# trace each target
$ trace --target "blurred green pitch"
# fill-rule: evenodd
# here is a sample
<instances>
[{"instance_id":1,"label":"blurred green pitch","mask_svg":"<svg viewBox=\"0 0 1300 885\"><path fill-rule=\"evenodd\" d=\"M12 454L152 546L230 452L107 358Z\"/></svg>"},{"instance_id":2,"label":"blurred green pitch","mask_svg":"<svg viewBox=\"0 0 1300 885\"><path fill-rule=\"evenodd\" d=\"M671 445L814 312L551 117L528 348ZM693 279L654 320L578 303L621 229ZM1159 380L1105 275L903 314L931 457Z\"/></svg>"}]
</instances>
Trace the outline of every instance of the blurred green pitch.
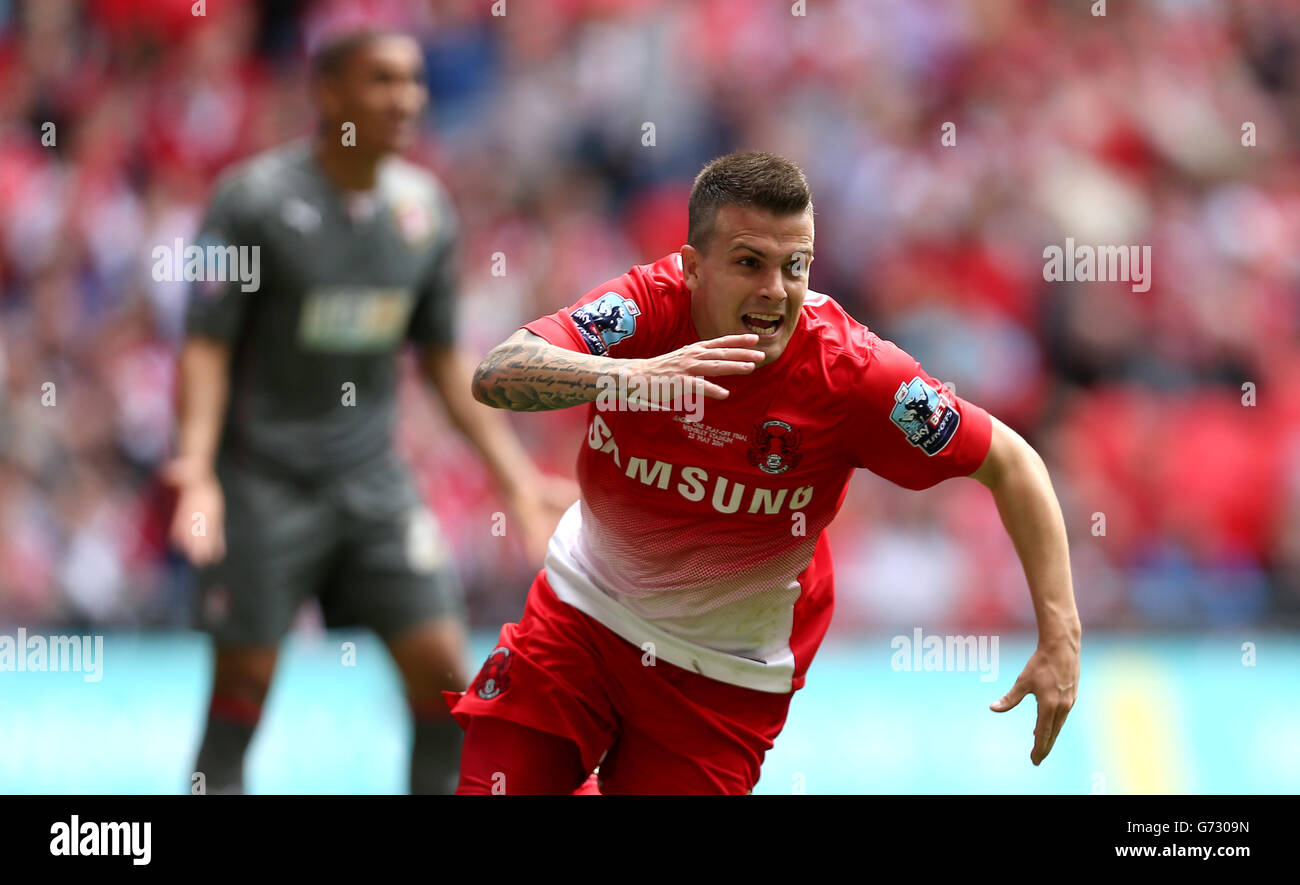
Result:
<instances>
[{"instance_id":1,"label":"blurred green pitch","mask_svg":"<svg viewBox=\"0 0 1300 885\"><path fill-rule=\"evenodd\" d=\"M756 793L1300 793L1300 641L1291 635L1236 631L1217 634L1158 638L1085 636L1080 696L1051 754L1038 769L1029 762L1035 705L1032 695L1007 714L992 713L987 706L1008 690L1032 649L1032 638L1001 637L998 678L986 683L977 672L894 672L889 637L831 635L809 672L808 686L795 697L787 727L768 756ZM0 672L0 793L182 793L190 790L190 767L200 734L210 668L206 639L195 633L105 636L102 681L86 682L80 673ZM281 665L248 761L248 788L255 793L391 793L404 792L411 729L395 670L378 640L370 634L294 635L282 650ZM496 635L481 633L472 637L475 668ZM356 642L356 666L342 665L344 641ZM1256 643L1256 666L1243 666L1241 645Z\"/></svg>"}]
</instances>

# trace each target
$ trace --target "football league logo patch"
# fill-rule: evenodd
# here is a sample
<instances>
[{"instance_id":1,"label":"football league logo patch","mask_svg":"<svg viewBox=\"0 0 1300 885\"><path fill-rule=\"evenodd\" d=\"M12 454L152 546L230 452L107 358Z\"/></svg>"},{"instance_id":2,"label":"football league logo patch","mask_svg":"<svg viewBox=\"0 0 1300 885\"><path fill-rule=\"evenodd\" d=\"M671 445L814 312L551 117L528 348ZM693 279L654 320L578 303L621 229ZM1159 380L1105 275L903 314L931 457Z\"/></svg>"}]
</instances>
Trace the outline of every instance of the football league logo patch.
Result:
<instances>
[{"instance_id":1,"label":"football league logo patch","mask_svg":"<svg viewBox=\"0 0 1300 885\"><path fill-rule=\"evenodd\" d=\"M769 420L759 425L755 425L751 439L753 444L747 455L750 464L769 474L782 474L798 466L803 456L798 450L802 435L787 422L776 420Z\"/></svg>"},{"instance_id":2,"label":"football league logo patch","mask_svg":"<svg viewBox=\"0 0 1300 885\"><path fill-rule=\"evenodd\" d=\"M610 290L593 301L573 311L571 316L592 355L604 355L611 346L635 333L636 318L641 313L634 301Z\"/></svg>"},{"instance_id":3,"label":"football league logo patch","mask_svg":"<svg viewBox=\"0 0 1300 885\"><path fill-rule=\"evenodd\" d=\"M910 382L901 383L894 397L895 403L890 414L891 419L907 437L909 443L920 448L928 455L932 456L940 452L952 438L960 422L960 414L954 407L954 402L947 388L937 389L916 376Z\"/></svg>"},{"instance_id":4,"label":"football league logo patch","mask_svg":"<svg viewBox=\"0 0 1300 885\"><path fill-rule=\"evenodd\" d=\"M486 700L494 699L508 689L510 682L508 674L512 661L511 650L505 647L497 647L491 653L470 688L479 698Z\"/></svg>"}]
</instances>

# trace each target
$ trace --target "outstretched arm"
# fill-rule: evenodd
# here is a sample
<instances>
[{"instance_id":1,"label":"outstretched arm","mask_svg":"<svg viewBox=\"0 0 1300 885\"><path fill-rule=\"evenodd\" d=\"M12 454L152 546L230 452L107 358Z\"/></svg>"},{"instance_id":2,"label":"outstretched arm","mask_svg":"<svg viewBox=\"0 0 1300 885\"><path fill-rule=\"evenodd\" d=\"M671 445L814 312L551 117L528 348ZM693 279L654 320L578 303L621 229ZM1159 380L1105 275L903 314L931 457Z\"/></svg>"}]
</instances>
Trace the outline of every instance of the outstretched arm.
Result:
<instances>
[{"instance_id":1,"label":"outstretched arm","mask_svg":"<svg viewBox=\"0 0 1300 885\"><path fill-rule=\"evenodd\" d=\"M549 343L539 336L525 329L521 329L489 352L474 373L472 387L475 399L489 406L517 411L541 411L565 408L595 401L598 392L597 378L627 372L632 361L578 353Z\"/></svg>"},{"instance_id":2,"label":"outstretched arm","mask_svg":"<svg viewBox=\"0 0 1300 885\"><path fill-rule=\"evenodd\" d=\"M1024 569L1035 611L1039 635L1037 649L1010 692L990 707L997 712L1011 710L1028 692L1035 695L1039 709L1031 760L1037 766L1050 751L1076 699L1080 667L1081 626L1074 599L1064 520L1046 468L1038 453L1016 433L994 417L992 440L987 458L971 476L989 488Z\"/></svg>"},{"instance_id":3,"label":"outstretched arm","mask_svg":"<svg viewBox=\"0 0 1300 885\"><path fill-rule=\"evenodd\" d=\"M621 359L578 353L552 344L523 328L487 354L473 375L472 389L475 399L486 405L518 411L546 411L594 402L601 391L599 378L637 377L679 377L705 395L721 400L728 395L728 390L701 377L749 373L766 355L744 347L758 342L756 335L733 335L691 344L669 354L647 359Z\"/></svg>"}]
</instances>

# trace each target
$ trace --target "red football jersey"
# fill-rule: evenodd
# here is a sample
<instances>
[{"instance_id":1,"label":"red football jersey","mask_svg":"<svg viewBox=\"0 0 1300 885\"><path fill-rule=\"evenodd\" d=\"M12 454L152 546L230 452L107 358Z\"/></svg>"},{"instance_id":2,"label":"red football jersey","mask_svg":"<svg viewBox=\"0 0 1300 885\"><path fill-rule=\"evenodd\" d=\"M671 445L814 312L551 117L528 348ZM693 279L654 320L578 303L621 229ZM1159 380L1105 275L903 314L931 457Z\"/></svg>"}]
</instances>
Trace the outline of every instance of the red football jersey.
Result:
<instances>
[{"instance_id":1,"label":"red football jersey","mask_svg":"<svg viewBox=\"0 0 1300 885\"><path fill-rule=\"evenodd\" d=\"M566 513L550 543L544 568L557 595L656 657L725 682L771 693L802 688L804 675L828 627L833 605L831 554L823 532L842 504L853 470L864 467L906 488L923 489L949 477L969 475L983 462L991 442L991 417L938 383L910 355L856 322L830 297L809 291L791 339L780 358L748 375L710 377L731 392L726 400L704 399L702 411L618 411L590 405L588 435L577 462L581 499ZM572 305L524 327L565 349L620 358L650 358L698 341L678 253L596 287Z\"/></svg>"}]
</instances>

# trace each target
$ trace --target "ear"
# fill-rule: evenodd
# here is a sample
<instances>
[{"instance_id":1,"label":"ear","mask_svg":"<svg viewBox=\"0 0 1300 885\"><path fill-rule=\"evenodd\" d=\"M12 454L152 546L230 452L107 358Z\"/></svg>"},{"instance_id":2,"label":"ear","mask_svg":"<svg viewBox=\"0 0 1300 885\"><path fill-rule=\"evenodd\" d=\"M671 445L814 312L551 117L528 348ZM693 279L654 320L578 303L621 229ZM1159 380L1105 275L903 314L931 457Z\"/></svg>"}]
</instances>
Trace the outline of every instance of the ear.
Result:
<instances>
[{"instance_id":1,"label":"ear","mask_svg":"<svg viewBox=\"0 0 1300 885\"><path fill-rule=\"evenodd\" d=\"M701 254L694 248L688 244L682 246L680 251L684 280L688 289L692 291L699 287L700 280L699 276L700 272Z\"/></svg>"},{"instance_id":2,"label":"ear","mask_svg":"<svg viewBox=\"0 0 1300 885\"><path fill-rule=\"evenodd\" d=\"M325 76L318 76L312 86L317 108L323 121L329 124L341 118L341 106L336 90L337 86L333 79Z\"/></svg>"}]
</instances>

